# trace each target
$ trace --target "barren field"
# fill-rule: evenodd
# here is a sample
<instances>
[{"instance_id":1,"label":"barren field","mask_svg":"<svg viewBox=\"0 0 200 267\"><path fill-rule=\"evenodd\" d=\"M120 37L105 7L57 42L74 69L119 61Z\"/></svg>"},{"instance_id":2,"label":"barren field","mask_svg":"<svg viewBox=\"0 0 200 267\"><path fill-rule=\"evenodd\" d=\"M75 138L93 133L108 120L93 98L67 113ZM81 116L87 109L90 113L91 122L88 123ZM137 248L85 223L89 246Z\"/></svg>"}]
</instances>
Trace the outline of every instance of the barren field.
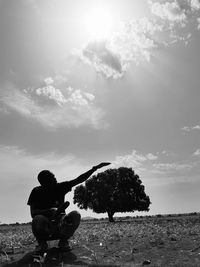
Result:
<instances>
[{"instance_id":1,"label":"barren field","mask_svg":"<svg viewBox=\"0 0 200 267\"><path fill-rule=\"evenodd\" d=\"M143 266L147 265L152 266L200 266L200 219L199 214L190 214L192 215L162 216L157 216L138 218L118 218L116 223L109 223L105 220L83 221L76 233L70 240L72 251L64 254L60 252L56 249L56 241L49 242L49 249L47 253L42 256L35 255L33 251L36 243L31 231L31 225L4 225L0 226L0 243L1 249L0 266L25 266L29 267L36 266L105 266Z\"/></svg>"}]
</instances>

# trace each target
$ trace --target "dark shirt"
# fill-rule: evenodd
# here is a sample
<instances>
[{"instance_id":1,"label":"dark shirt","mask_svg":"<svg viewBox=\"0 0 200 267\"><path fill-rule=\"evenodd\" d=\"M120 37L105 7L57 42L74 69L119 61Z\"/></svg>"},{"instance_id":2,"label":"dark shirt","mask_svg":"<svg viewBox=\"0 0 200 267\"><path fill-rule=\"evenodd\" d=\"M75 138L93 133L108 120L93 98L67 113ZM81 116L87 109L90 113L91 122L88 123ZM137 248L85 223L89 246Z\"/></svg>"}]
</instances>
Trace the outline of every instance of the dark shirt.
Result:
<instances>
[{"instance_id":1,"label":"dark shirt","mask_svg":"<svg viewBox=\"0 0 200 267\"><path fill-rule=\"evenodd\" d=\"M34 209L49 209L54 207L58 207L62 204L64 203L65 194L71 191L72 185L70 182L66 181L67 182L63 182L55 184L52 188L47 188L40 186L33 188L33 189L29 197L27 204L34 207Z\"/></svg>"},{"instance_id":2,"label":"dark shirt","mask_svg":"<svg viewBox=\"0 0 200 267\"><path fill-rule=\"evenodd\" d=\"M71 191L72 187L73 187L85 181L96 169L93 168L88 171L82 174L74 180L58 183L51 188L45 188L41 186L35 187L32 191L29 197L27 204L29 205L35 209L48 209L56 207L56 208L60 206L60 205L64 203L65 194Z\"/></svg>"}]
</instances>

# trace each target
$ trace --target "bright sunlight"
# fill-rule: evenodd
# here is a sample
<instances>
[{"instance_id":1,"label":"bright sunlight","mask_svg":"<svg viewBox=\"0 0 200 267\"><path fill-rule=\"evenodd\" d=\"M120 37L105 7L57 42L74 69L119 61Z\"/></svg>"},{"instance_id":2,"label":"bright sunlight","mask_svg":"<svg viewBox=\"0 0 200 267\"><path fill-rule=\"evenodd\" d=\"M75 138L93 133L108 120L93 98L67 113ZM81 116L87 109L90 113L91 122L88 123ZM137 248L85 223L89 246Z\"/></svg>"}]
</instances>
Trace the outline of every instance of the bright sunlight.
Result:
<instances>
[{"instance_id":1,"label":"bright sunlight","mask_svg":"<svg viewBox=\"0 0 200 267\"><path fill-rule=\"evenodd\" d=\"M95 8L90 10L85 16L84 22L85 26L85 28L90 37L96 39L103 39L109 36L113 28L114 24L114 19L110 11L107 9L103 7L97 7Z\"/></svg>"}]
</instances>

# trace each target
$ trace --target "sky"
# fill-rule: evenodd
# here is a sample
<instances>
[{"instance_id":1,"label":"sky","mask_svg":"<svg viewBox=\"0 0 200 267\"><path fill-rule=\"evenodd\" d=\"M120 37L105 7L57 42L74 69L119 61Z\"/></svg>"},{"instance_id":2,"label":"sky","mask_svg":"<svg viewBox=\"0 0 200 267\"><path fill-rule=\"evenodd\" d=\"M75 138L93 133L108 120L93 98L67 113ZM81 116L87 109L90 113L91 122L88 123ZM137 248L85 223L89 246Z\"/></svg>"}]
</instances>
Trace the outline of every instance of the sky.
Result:
<instances>
[{"instance_id":1,"label":"sky","mask_svg":"<svg viewBox=\"0 0 200 267\"><path fill-rule=\"evenodd\" d=\"M37 175L42 169L48 169L55 173L58 181L71 180L101 162L111 162L110 168L131 167L139 176L152 203L149 212L144 215L194 212L199 211L200 195L200 77L199 73L200 65L200 0L156 0L152 1L138 0L0 0L0 177L0 223L27 222L31 220L27 199L33 187L38 186ZM80 210L73 203L73 191L65 197L71 202L69 210L79 210L82 216L103 217L107 214L95 214L90 210ZM144 213L135 212L121 215L139 215Z\"/></svg>"}]
</instances>

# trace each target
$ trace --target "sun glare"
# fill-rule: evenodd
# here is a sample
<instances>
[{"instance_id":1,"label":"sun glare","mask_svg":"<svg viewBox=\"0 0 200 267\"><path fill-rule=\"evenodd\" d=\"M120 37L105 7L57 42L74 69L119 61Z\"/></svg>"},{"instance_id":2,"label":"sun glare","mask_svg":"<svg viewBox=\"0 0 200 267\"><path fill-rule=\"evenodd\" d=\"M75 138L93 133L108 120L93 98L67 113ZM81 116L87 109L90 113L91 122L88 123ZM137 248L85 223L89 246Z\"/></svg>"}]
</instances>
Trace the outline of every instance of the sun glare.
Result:
<instances>
[{"instance_id":1,"label":"sun glare","mask_svg":"<svg viewBox=\"0 0 200 267\"><path fill-rule=\"evenodd\" d=\"M103 39L109 36L112 30L114 24L112 15L108 9L102 7L98 7L91 10L87 13L84 20L85 28L87 32L91 38L99 39Z\"/></svg>"}]
</instances>

